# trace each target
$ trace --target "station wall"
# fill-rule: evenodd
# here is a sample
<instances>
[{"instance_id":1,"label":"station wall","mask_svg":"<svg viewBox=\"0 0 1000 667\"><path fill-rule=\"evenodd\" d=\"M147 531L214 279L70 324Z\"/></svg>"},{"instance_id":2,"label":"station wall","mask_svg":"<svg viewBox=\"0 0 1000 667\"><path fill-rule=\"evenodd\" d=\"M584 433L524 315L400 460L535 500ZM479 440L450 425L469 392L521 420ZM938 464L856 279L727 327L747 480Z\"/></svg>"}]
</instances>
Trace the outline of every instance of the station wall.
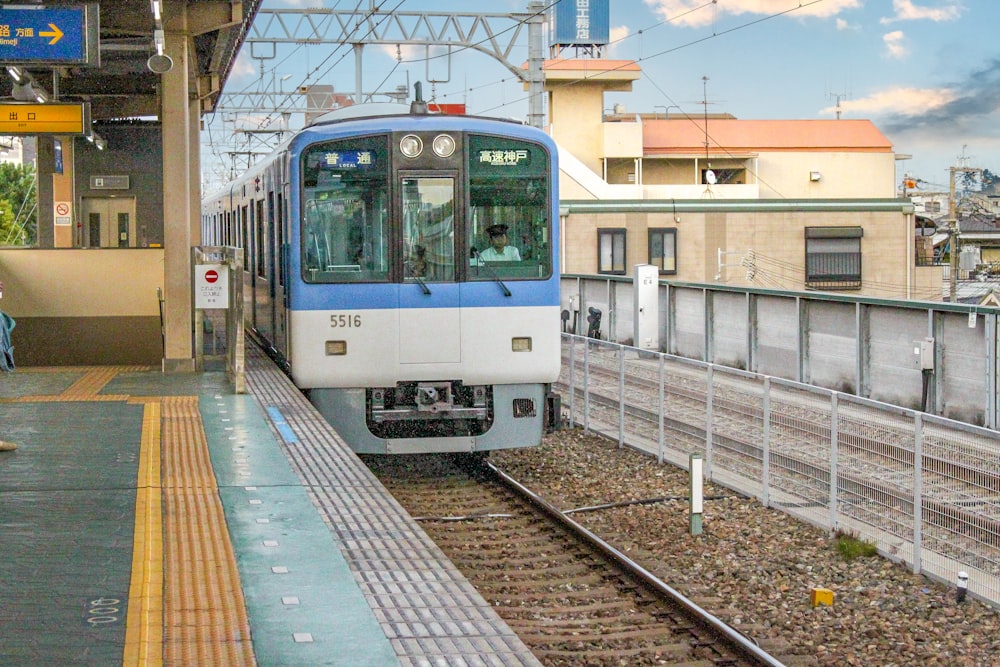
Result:
<instances>
[{"instance_id":1,"label":"station wall","mask_svg":"<svg viewBox=\"0 0 1000 667\"><path fill-rule=\"evenodd\" d=\"M15 365L20 366L115 365L161 365L163 349L157 288L163 288L164 254L163 249L55 249L1 248L0 253L0 279L5 284L0 309L14 317L16 324L12 337Z\"/></svg>"}]
</instances>

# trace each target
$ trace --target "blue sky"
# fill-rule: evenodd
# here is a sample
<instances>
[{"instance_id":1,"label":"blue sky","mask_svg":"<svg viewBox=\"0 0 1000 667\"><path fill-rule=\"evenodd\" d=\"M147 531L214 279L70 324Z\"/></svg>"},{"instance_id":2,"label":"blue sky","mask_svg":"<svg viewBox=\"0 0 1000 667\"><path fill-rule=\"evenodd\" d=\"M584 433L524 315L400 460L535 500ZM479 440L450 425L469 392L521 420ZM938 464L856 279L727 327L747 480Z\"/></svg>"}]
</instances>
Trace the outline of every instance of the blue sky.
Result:
<instances>
[{"instance_id":1,"label":"blue sky","mask_svg":"<svg viewBox=\"0 0 1000 667\"><path fill-rule=\"evenodd\" d=\"M834 119L839 108L842 118L869 118L891 140L897 153L913 155L897 169L925 181L927 189L947 189L949 166L983 167L1000 173L1000 52L995 35L1000 23L1000 2L985 0L610 0L610 42L607 57L636 60L644 71L630 93L608 94L605 107L620 103L633 112L702 112L707 98L709 112L728 112L741 119ZM450 73L441 57L431 64L430 77L449 81L424 86L425 98L433 94L441 102L465 102L469 111L522 118L527 114L526 94L507 68L481 53L463 52L452 57ZM326 83L347 94L355 87L354 59L348 48L279 46L275 59L263 61L242 56L228 81L226 91L250 90L284 76L289 84ZM508 13L527 11L528 0L379 0L264 0L264 7L302 9L314 6L348 10L380 4L382 10ZM429 77L423 49L368 46L364 58L364 89L388 90ZM527 57L527 32L511 57L519 63ZM222 125L216 121L213 132L218 138Z\"/></svg>"}]
</instances>

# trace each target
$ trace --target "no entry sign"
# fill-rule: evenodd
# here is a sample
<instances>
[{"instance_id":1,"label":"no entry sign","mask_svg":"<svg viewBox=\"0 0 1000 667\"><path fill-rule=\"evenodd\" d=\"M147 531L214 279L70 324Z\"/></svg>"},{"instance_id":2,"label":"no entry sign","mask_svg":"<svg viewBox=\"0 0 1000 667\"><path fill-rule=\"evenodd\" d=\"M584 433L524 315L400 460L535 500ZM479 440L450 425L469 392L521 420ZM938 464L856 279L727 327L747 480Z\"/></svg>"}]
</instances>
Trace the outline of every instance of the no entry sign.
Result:
<instances>
[{"instance_id":1,"label":"no entry sign","mask_svg":"<svg viewBox=\"0 0 1000 667\"><path fill-rule=\"evenodd\" d=\"M195 265L195 307L205 309L223 309L228 308L228 267L224 265Z\"/></svg>"}]
</instances>

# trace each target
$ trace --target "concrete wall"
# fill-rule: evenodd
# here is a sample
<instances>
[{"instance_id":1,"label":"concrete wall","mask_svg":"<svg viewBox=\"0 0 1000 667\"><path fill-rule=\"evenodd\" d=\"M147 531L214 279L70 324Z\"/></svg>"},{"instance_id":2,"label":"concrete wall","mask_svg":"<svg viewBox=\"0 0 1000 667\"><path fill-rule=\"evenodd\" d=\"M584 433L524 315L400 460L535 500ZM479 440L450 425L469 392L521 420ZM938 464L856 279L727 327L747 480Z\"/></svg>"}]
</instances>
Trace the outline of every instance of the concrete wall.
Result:
<instances>
[{"instance_id":1,"label":"concrete wall","mask_svg":"<svg viewBox=\"0 0 1000 667\"><path fill-rule=\"evenodd\" d=\"M1000 424L1000 400L996 389L1000 384L999 338L1000 308L839 295L659 281L659 351L813 385L918 410L969 423L996 429ZM631 345L634 328L632 277L564 276L561 284L562 308L570 311L570 325L577 322L576 333L587 334L586 310L592 306L602 311L601 338ZM924 339L933 339L934 366L927 378L927 397L924 405L924 375L916 349Z\"/></svg>"},{"instance_id":2,"label":"concrete wall","mask_svg":"<svg viewBox=\"0 0 1000 667\"><path fill-rule=\"evenodd\" d=\"M16 319L16 326L12 336L15 364L19 366L43 366L125 364L160 365L163 356L157 288L163 288L164 254L163 249L22 249L0 248L0 280L5 284L0 308Z\"/></svg>"}]
</instances>

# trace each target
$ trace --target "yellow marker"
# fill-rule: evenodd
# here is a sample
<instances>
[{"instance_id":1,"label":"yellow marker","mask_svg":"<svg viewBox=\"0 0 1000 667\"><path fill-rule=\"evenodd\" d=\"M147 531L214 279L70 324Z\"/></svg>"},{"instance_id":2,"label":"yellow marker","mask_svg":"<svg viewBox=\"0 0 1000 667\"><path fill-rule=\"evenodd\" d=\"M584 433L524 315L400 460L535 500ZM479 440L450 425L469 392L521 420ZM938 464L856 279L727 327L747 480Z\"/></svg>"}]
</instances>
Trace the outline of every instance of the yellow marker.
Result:
<instances>
[{"instance_id":1,"label":"yellow marker","mask_svg":"<svg viewBox=\"0 0 1000 667\"><path fill-rule=\"evenodd\" d=\"M816 607L820 605L832 606L833 604L834 595L833 591L825 588L812 588L810 598L812 607Z\"/></svg>"},{"instance_id":2,"label":"yellow marker","mask_svg":"<svg viewBox=\"0 0 1000 667\"><path fill-rule=\"evenodd\" d=\"M163 665L163 577L164 573L163 512L160 460L161 406L160 402L149 402L144 407L137 486L133 556L125 641L122 664L126 667L140 666L153 667Z\"/></svg>"}]
</instances>

